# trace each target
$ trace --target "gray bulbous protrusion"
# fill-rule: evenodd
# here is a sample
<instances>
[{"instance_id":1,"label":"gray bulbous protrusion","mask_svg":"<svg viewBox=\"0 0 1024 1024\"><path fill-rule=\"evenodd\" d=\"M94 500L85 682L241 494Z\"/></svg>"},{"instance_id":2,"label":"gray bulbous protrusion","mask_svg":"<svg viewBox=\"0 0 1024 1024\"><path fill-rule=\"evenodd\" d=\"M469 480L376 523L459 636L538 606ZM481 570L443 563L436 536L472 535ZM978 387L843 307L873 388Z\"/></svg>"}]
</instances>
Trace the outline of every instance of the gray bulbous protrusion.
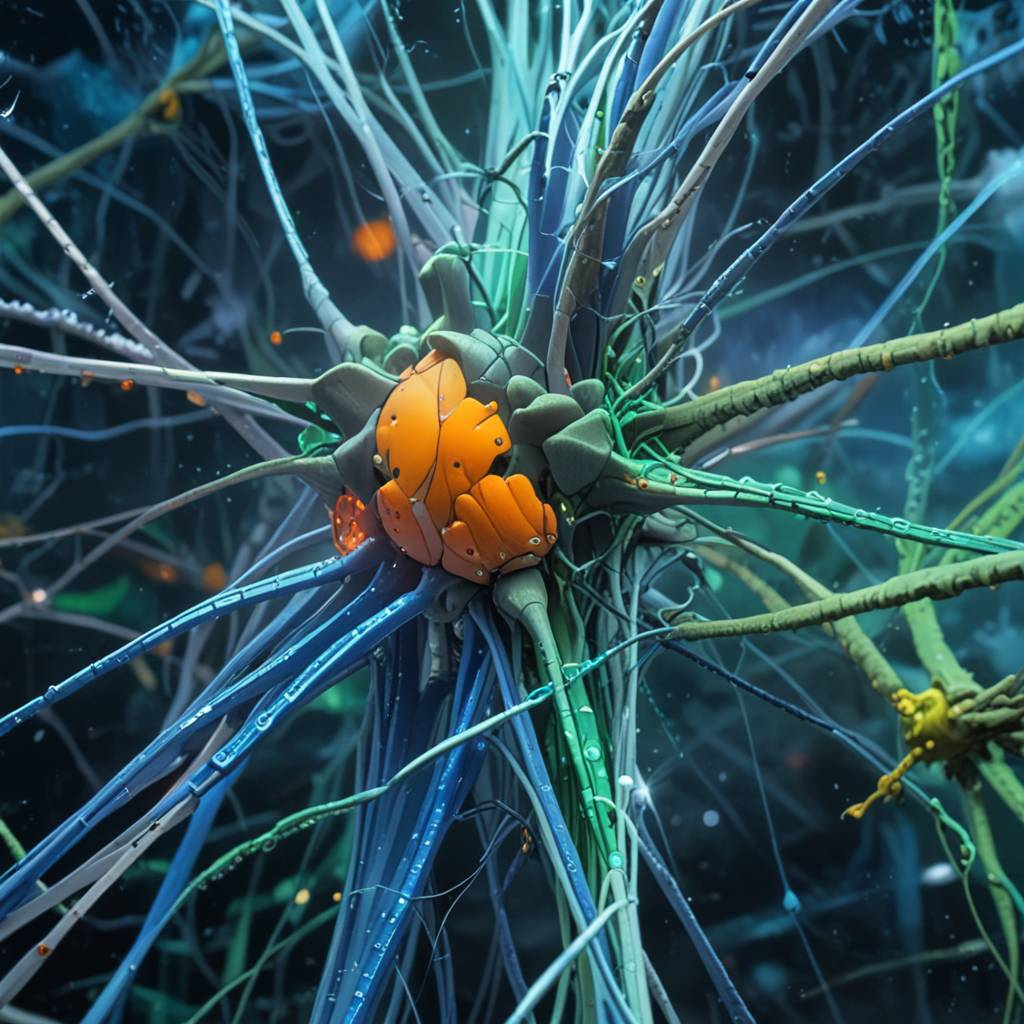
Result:
<instances>
[{"instance_id":1,"label":"gray bulbous protrusion","mask_svg":"<svg viewBox=\"0 0 1024 1024\"><path fill-rule=\"evenodd\" d=\"M381 407L397 381L380 371L365 364L353 363L343 363L327 371L315 380L312 385L313 400L347 436L359 433L374 412Z\"/></svg>"},{"instance_id":2,"label":"gray bulbous protrusion","mask_svg":"<svg viewBox=\"0 0 1024 1024\"><path fill-rule=\"evenodd\" d=\"M558 395L545 393L534 399L527 407L516 410L510 418L508 425L510 436L514 444L526 443L540 447L547 440L583 416L583 410L575 400L566 395Z\"/></svg>"},{"instance_id":3,"label":"gray bulbous protrusion","mask_svg":"<svg viewBox=\"0 0 1024 1024\"><path fill-rule=\"evenodd\" d=\"M432 622L445 623L452 622L464 613L470 601L479 594L481 589L478 585L454 576L450 576L444 587L423 613L424 617Z\"/></svg>"},{"instance_id":4,"label":"gray bulbous protrusion","mask_svg":"<svg viewBox=\"0 0 1024 1024\"><path fill-rule=\"evenodd\" d=\"M638 478L643 469L639 464L620 455L613 453L609 458L599 478L587 492L587 503L594 507L599 507L611 514L633 514L647 516L682 503L682 499L672 491L657 487L639 487Z\"/></svg>"},{"instance_id":5,"label":"gray bulbous protrusion","mask_svg":"<svg viewBox=\"0 0 1024 1024\"><path fill-rule=\"evenodd\" d=\"M506 475L520 474L526 476L537 490L548 468L548 464L540 448L526 444L513 445L510 464Z\"/></svg>"},{"instance_id":6,"label":"gray bulbous protrusion","mask_svg":"<svg viewBox=\"0 0 1024 1024\"><path fill-rule=\"evenodd\" d=\"M602 409L597 409L572 422L556 434L546 439L541 446L555 482L561 492L566 495L573 495L593 484L602 476L612 454L611 422L607 412Z\"/></svg>"},{"instance_id":7,"label":"gray bulbous protrusion","mask_svg":"<svg viewBox=\"0 0 1024 1024\"><path fill-rule=\"evenodd\" d=\"M418 344L404 341L391 347L384 358L383 365L386 372L397 376L414 365L421 359Z\"/></svg>"},{"instance_id":8,"label":"gray bulbous protrusion","mask_svg":"<svg viewBox=\"0 0 1024 1024\"><path fill-rule=\"evenodd\" d=\"M448 330L431 330L426 337L427 346L436 350L443 355L455 359L459 364L467 383L471 383L484 375L501 353L501 344L497 338L483 331L474 330L472 334Z\"/></svg>"},{"instance_id":9,"label":"gray bulbous protrusion","mask_svg":"<svg viewBox=\"0 0 1024 1024\"><path fill-rule=\"evenodd\" d=\"M492 598L498 610L512 622L522 622L529 616L531 609L546 612L548 603L547 590L540 569L527 569L501 576L495 582L492 589Z\"/></svg>"},{"instance_id":10,"label":"gray bulbous protrusion","mask_svg":"<svg viewBox=\"0 0 1024 1024\"><path fill-rule=\"evenodd\" d=\"M467 333L474 329L476 315L471 299L470 278L463 259L453 253L442 251L433 256L421 269L419 277L432 314L437 318L436 325L439 329Z\"/></svg>"},{"instance_id":11,"label":"gray bulbous protrusion","mask_svg":"<svg viewBox=\"0 0 1024 1024\"><path fill-rule=\"evenodd\" d=\"M510 339L476 328L469 334L452 331L430 329L425 336L426 345L442 355L457 360L467 382L468 393L483 403L498 402L500 416L505 420L510 412L506 391L510 378L515 375L535 375L539 369L536 359Z\"/></svg>"},{"instance_id":12,"label":"gray bulbous protrusion","mask_svg":"<svg viewBox=\"0 0 1024 1024\"><path fill-rule=\"evenodd\" d=\"M516 374L510 378L506 388L506 394L510 408L514 410L526 407L535 399L546 393L543 385L528 376Z\"/></svg>"},{"instance_id":13,"label":"gray bulbous protrusion","mask_svg":"<svg viewBox=\"0 0 1024 1024\"><path fill-rule=\"evenodd\" d=\"M580 405L585 412L591 412L602 407L606 389L603 382L595 378L587 378L573 384L570 389L570 394Z\"/></svg>"},{"instance_id":14,"label":"gray bulbous protrusion","mask_svg":"<svg viewBox=\"0 0 1024 1024\"><path fill-rule=\"evenodd\" d=\"M499 577L492 589L492 600L503 616L510 621L522 625L533 642L539 667L549 682L555 683L561 679L560 657L548 616L548 594L543 575L539 569L533 568L520 571Z\"/></svg>"},{"instance_id":15,"label":"gray bulbous protrusion","mask_svg":"<svg viewBox=\"0 0 1024 1024\"><path fill-rule=\"evenodd\" d=\"M376 441L375 434L379 413L379 409L367 421L359 431L351 436L338 447L333 454L334 462L344 486L366 504L381 484L374 468L373 457L376 452Z\"/></svg>"},{"instance_id":16,"label":"gray bulbous protrusion","mask_svg":"<svg viewBox=\"0 0 1024 1024\"><path fill-rule=\"evenodd\" d=\"M301 479L311 487L327 501L333 504L341 490L342 482L337 469L330 455L319 457L309 457L303 460L302 467L297 472Z\"/></svg>"},{"instance_id":17,"label":"gray bulbous protrusion","mask_svg":"<svg viewBox=\"0 0 1024 1024\"><path fill-rule=\"evenodd\" d=\"M361 357L375 364L380 367L390 339L378 331L364 325L360 325L354 328L354 339Z\"/></svg>"}]
</instances>

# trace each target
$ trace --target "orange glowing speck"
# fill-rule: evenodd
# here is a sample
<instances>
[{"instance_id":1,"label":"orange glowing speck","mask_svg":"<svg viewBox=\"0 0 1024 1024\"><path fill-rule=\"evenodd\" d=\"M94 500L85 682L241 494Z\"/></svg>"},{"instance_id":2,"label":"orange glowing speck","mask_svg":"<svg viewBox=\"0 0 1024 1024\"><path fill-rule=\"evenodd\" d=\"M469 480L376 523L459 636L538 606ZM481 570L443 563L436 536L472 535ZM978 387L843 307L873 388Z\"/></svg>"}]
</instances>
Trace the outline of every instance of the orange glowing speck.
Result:
<instances>
[{"instance_id":1,"label":"orange glowing speck","mask_svg":"<svg viewBox=\"0 0 1024 1024\"><path fill-rule=\"evenodd\" d=\"M722 387L722 382L720 378L717 374L713 374L708 381L708 391L713 392L718 390Z\"/></svg>"},{"instance_id":2,"label":"orange glowing speck","mask_svg":"<svg viewBox=\"0 0 1024 1024\"><path fill-rule=\"evenodd\" d=\"M352 233L352 247L359 256L368 262L380 262L389 257L395 250L397 242L394 229L389 219L383 218L360 224Z\"/></svg>"},{"instance_id":3,"label":"orange glowing speck","mask_svg":"<svg viewBox=\"0 0 1024 1024\"><path fill-rule=\"evenodd\" d=\"M202 570L201 577L203 585L208 592L216 592L225 588L228 582L226 570L221 562L213 562L208 565Z\"/></svg>"},{"instance_id":4,"label":"orange glowing speck","mask_svg":"<svg viewBox=\"0 0 1024 1024\"><path fill-rule=\"evenodd\" d=\"M365 540L366 535L359 518L365 507L364 503L355 495L348 493L342 493L337 500L332 517L332 537L334 545L340 554L345 555L355 550Z\"/></svg>"},{"instance_id":5,"label":"orange glowing speck","mask_svg":"<svg viewBox=\"0 0 1024 1024\"><path fill-rule=\"evenodd\" d=\"M272 345L279 346L283 343L283 337L282 332L278 330L275 330L270 333L269 338Z\"/></svg>"},{"instance_id":6,"label":"orange glowing speck","mask_svg":"<svg viewBox=\"0 0 1024 1024\"><path fill-rule=\"evenodd\" d=\"M165 88L158 94L158 100L161 106L161 115L165 121L173 121L178 119L181 113L182 107L180 98L176 92L170 88Z\"/></svg>"},{"instance_id":7,"label":"orange glowing speck","mask_svg":"<svg viewBox=\"0 0 1024 1024\"><path fill-rule=\"evenodd\" d=\"M120 387L122 391L128 392L132 390L135 386L135 382L131 379L125 379L120 382Z\"/></svg>"}]
</instances>

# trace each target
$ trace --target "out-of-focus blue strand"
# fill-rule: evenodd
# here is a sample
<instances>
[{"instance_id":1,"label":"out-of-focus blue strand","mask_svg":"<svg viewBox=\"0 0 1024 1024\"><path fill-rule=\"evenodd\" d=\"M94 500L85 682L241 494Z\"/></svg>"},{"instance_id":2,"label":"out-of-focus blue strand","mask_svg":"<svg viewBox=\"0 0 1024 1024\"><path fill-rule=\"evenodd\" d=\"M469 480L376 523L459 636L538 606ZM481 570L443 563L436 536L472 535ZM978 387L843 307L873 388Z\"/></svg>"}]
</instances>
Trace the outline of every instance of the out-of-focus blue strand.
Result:
<instances>
[{"instance_id":1,"label":"out-of-focus blue strand","mask_svg":"<svg viewBox=\"0 0 1024 1024\"><path fill-rule=\"evenodd\" d=\"M462 805L457 800L472 748L464 743L450 751L440 768L434 770L427 798L421 806L414 828L389 885L371 891L380 894L379 907L375 907L369 928L359 935L356 951L335 947L327 961L310 1024L354 1024L371 1013L390 974L385 968L394 960L415 899L425 885L441 841ZM471 725L485 699L491 676L490 658L485 651L475 628L466 630L453 702L454 717L447 735L459 735Z\"/></svg>"},{"instance_id":2,"label":"out-of-focus blue strand","mask_svg":"<svg viewBox=\"0 0 1024 1024\"><path fill-rule=\"evenodd\" d=\"M587 924L596 919L597 913L578 851L573 843L550 780L532 723L526 715L517 715L509 722L517 739L526 772L532 783L555 842L557 850L581 915ZM478 601L471 605L471 614L489 647L495 665L500 691L506 707L512 707L520 701L507 655L495 629L490 611ZM607 939L603 934L587 949L602 977L620 1019L630 1021L633 1017L609 965ZM603 1015L609 1012L603 1005L599 1008Z\"/></svg>"},{"instance_id":3,"label":"out-of-focus blue strand","mask_svg":"<svg viewBox=\"0 0 1024 1024\"><path fill-rule=\"evenodd\" d=\"M659 886L689 937L727 1011L729 1020L741 1024L756 1024L755 1020L710 942L681 890L678 882L659 855L645 823L641 815L637 823L641 853Z\"/></svg>"},{"instance_id":4,"label":"out-of-focus blue strand","mask_svg":"<svg viewBox=\"0 0 1024 1024\"><path fill-rule=\"evenodd\" d=\"M226 778L201 798L135 940L83 1020L81 1024L116 1024L121 1020L124 1010L124 999L144 958L159 935L159 926L165 914L174 903L189 880L198 857L229 788L237 778L237 774Z\"/></svg>"},{"instance_id":5,"label":"out-of-focus blue strand","mask_svg":"<svg viewBox=\"0 0 1024 1024\"><path fill-rule=\"evenodd\" d=\"M0 737L29 720L45 708L69 697L98 678L169 640L206 622L215 620L228 613L255 603L289 595L298 590L322 586L369 567L377 555L372 537L351 554L343 558L333 557L314 564L281 573L265 580L225 590L181 613L84 668L59 684L49 687L45 693L0 718Z\"/></svg>"},{"instance_id":6,"label":"out-of-focus blue strand","mask_svg":"<svg viewBox=\"0 0 1024 1024\"><path fill-rule=\"evenodd\" d=\"M147 784L161 775L186 746L191 737L209 728L218 718L276 686L284 686L297 670L312 663L313 658L331 645L332 640L352 617L359 623L389 599L387 585L382 585L379 576L357 597L315 630L304 632L298 642L292 644L257 669L213 696L205 693L99 791L74 815L67 819L0 877L0 919L33 896L35 883L48 868L63 856L86 834ZM177 803L166 798L149 815L154 820ZM393 585L400 590L406 581L400 573Z\"/></svg>"},{"instance_id":7,"label":"out-of-focus blue strand","mask_svg":"<svg viewBox=\"0 0 1024 1024\"><path fill-rule=\"evenodd\" d=\"M946 245L961 227L976 214L995 193L1007 183L1024 173L1024 161L1017 158L1004 171L986 183L972 200L923 251L850 343L849 347L854 348L865 344L941 248Z\"/></svg>"},{"instance_id":8,"label":"out-of-focus blue strand","mask_svg":"<svg viewBox=\"0 0 1024 1024\"><path fill-rule=\"evenodd\" d=\"M208 421L214 418L214 414L208 410L172 416L142 418L115 426L90 430L53 425L29 424L0 427L0 440L24 436L44 436L91 442L105 441L145 429L163 429Z\"/></svg>"},{"instance_id":9,"label":"out-of-focus blue strand","mask_svg":"<svg viewBox=\"0 0 1024 1024\"><path fill-rule=\"evenodd\" d=\"M679 336L684 339L693 333L714 309L743 279L755 264L775 243L784 232L813 206L863 160L877 150L898 131L905 127L966 81L1024 53L1024 36L1016 42L999 50L956 74L886 123L821 177L786 208L779 218L714 281L684 320L679 329Z\"/></svg>"}]
</instances>

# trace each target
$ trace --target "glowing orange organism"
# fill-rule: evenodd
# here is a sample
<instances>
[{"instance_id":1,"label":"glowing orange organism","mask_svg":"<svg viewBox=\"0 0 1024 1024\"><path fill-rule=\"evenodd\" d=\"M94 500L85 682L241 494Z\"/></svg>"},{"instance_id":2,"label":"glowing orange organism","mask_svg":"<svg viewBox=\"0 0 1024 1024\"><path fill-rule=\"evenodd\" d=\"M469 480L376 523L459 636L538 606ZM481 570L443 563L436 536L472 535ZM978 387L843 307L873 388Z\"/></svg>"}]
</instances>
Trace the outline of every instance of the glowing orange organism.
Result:
<instances>
[{"instance_id":1,"label":"glowing orange organism","mask_svg":"<svg viewBox=\"0 0 1024 1024\"><path fill-rule=\"evenodd\" d=\"M382 407L376 431L377 462L390 479L376 492L377 511L390 539L415 560L427 565L441 564L450 572L480 585L489 581L492 572L505 573L537 564L557 539L556 517L551 507L540 500L527 476L514 475L506 479L489 471L497 457L511 452L511 439L494 403L484 404L467 395L466 381L457 362L432 351L404 374Z\"/></svg>"},{"instance_id":2,"label":"glowing orange organism","mask_svg":"<svg viewBox=\"0 0 1024 1024\"><path fill-rule=\"evenodd\" d=\"M335 548L343 555L351 553L362 543L366 536L360 517L366 506L357 496L345 492L338 497L332 518L332 537Z\"/></svg>"},{"instance_id":3,"label":"glowing orange organism","mask_svg":"<svg viewBox=\"0 0 1024 1024\"><path fill-rule=\"evenodd\" d=\"M168 122L175 121L181 116L182 106L180 98L177 92L170 88L163 88L158 95L158 101L161 107L161 117Z\"/></svg>"},{"instance_id":4,"label":"glowing orange organism","mask_svg":"<svg viewBox=\"0 0 1024 1024\"><path fill-rule=\"evenodd\" d=\"M396 250L397 240L394 228L389 218L382 218L363 223L357 226L352 233L352 245L357 254L367 262L379 262L388 258Z\"/></svg>"}]
</instances>

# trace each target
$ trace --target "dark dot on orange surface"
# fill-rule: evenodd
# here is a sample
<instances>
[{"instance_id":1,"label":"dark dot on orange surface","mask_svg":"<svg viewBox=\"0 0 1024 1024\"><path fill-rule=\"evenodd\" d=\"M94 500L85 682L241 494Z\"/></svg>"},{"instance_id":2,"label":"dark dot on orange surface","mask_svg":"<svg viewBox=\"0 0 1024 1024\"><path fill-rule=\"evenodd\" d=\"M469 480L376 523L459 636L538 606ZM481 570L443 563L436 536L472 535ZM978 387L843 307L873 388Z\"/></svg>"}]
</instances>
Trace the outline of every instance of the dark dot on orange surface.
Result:
<instances>
[{"instance_id":1,"label":"dark dot on orange surface","mask_svg":"<svg viewBox=\"0 0 1024 1024\"><path fill-rule=\"evenodd\" d=\"M495 444L500 447L503 446L503 439L499 437L500 438L495 438Z\"/></svg>"},{"instance_id":2,"label":"dark dot on orange surface","mask_svg":"<svg viewBox=\"0 0 1024 1024\"><path fill-rule=\"evenodd\" d=\"M400 469L396 467L396 468L392 469L392 476L395 480L400 476Z\"/></svg>"},{"instance_id":3,"label":"dark dot on orange surface","mask_svg":"<svg viewBox=\"0 0 1024 1024\"><path fill-rule=\"evenodd\" d=\"M453 461L453 467L457 469L462 467L461 466L461 462L457 461Z\"/></svg>"},{"instance_id":4,"label":"dark dot on orange surface","mask_svg":"<svg viewBox=\"0 0 1024 1024\"><path fill-rule=\"evenodd\" d=\"M474 555L475 553L474 549L470 547L466 549L466 554L470 556Z\"/></svg>"}]
</instances>

